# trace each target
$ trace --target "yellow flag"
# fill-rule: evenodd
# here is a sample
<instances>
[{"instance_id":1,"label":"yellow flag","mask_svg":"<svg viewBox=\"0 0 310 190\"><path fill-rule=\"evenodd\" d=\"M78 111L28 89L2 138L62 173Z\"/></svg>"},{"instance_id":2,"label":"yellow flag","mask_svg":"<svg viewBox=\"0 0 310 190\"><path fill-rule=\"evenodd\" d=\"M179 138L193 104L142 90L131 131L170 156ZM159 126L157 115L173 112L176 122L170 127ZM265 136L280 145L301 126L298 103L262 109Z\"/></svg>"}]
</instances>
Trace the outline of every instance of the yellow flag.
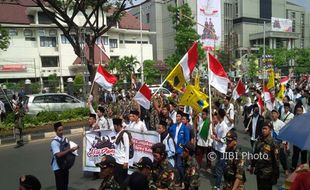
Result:
<instances>
[{"instance_id":1,"label":"yellow flag","mask_svg":"<svg viewBox=\"0 0 310 190\"><path fill-rule=\"evenodd\" d=\"M208 97L208 96L197 89L196 88L196 87L192 85L188 85L187 84L186 89L180 100L179 104L182 105L187 105L192 107L195 111L200 112L205 108L209 106L208 101L207 103Z\"/></svg>"},{"instance_id":2,"label":"yellow flag","mask_svg":"<svg viewBox=\"0 0 310 190\"><path fill-rule=\"evenodd\" d=\"M181 90L185 83L186 82L183 74L182 68L180 64L178 64L169 74L166 79L171 85L173 87L180 91L181 91Z\"/></svg>"},{"instance_id":3,"label":"yellow flag","mask_svg":"<svg viewBox=\"0 0 310 190\"><path fill-rule=\"evenodd\" d=\"M200 90L200 76L198 72L195 77L195 88L198 90Z\"/></svg>"},{"instance_id":4,"label":"yellow flag","mask_svg":"<svg viewBox=\"0 0 310 190\"><path fill-rule=\"evenodd\" d=\"M276 99L277 97L277 99L282 101L285 95L285 86L286 85L282 84L280 85L280 89L278 93Z\"/></svg>"},{"instance_id":5,"label":"yellow flag","mask_svg":"<svg viewBox=\"0 0 310 190\"><path fill-rule=\"evenodd\" d=\"M273 69L269 70L269 79L267 84L267 88L270 89L274 87L275 85L275 75Z\"/></svg>"}]
</instances>

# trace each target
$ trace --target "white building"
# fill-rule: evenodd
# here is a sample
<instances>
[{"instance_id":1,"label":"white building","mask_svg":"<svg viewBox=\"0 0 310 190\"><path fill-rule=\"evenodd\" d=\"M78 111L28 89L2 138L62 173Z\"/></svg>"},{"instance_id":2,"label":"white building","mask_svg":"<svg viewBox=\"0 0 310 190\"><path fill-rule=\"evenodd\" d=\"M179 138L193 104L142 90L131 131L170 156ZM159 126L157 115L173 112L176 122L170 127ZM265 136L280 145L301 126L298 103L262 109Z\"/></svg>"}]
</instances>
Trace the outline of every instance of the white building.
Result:
<instances>
[{"instance_id":1,"label":"white building","mask_svg":"<svg viewBox=\"0 0 310 190\"><path fill-rule=\"evenodd\" d=\"M71 45L62 33L62 31L56 27L38 7L25 6L4 4L0 6L0 22L1 26L8 29L10 36L10 47L5 51L0 51L0 83L7 81L16 81L28 79L34 81L39 79L43 85L49 75L54 73L61 78L61 86L62 90L66 79L76 75L73 63L79 63ZM150 36L155 32L150 32L148 24L142 24L142 30L140 30L140 23L135 17L127 13L116 26L112 28L97 41L101 43L95 49L95 57L100 57L102 62L106 62L111 58L127 56L135 56L140 63L142 53L142 60L153 59L153 48L150 42ZM141 52L140 35L142 31L142 50ZM100 60L95 59L95 63L99 64ZM136 70L140 67L139 65Z\"/></svg>"}]
</instances>

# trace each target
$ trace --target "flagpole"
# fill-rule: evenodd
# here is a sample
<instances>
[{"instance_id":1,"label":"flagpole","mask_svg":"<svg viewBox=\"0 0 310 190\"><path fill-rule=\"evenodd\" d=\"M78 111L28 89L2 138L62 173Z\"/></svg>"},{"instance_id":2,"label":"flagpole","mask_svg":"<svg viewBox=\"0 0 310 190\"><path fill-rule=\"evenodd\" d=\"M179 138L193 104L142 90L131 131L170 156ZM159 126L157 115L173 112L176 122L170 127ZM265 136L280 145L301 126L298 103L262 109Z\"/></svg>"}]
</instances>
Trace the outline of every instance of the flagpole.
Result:
<instances>
[{"instance_id":1,"label":"flagpole","mask_svg":"<svg viewBox=\"0 0 310 190\"><path fill-rule=\"evenodd\" d=\"M209 101L209 109L210 119L210 123L212 123L212 112L213 114L212 107L212 102L211 97L212 99L211 88L210 80L210 76L209 72L210 74L210 69L209 64L210 66L209 61L209 51L207 51L207 57L208 73L208 85Z\"/></svg>"},{"instance_id":2,"label":"flagpole","mask_svg":"<svg viewBox=\"0 0 310 190\"><path fill-rule=\"evenodd\" d=\"M92 91L94 86L94 82L95 78L94 77L91 87L89 94L90 96L92 93ZM100 62L96 70L97 73L99 67L101 64Z\"/></svg>"}]
</instances>

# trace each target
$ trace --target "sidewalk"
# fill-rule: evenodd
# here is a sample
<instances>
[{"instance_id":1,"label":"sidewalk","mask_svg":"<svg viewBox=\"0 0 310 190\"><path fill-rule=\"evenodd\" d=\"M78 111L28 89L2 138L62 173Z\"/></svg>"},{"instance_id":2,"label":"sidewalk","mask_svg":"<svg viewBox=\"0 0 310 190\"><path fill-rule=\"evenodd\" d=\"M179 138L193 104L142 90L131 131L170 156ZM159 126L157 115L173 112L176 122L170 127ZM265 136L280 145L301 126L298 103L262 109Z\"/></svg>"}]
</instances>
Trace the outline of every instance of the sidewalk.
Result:
<instances>
[{"instance_id":1,"label":"sidewalk","mask_svg":"<svg viewBox=\"0 0 310 190\"><path fill-rule=\"evenodd\" d=\"M41 139L54 137L55 135L54 129L52 125L47 125L43 127L42 127L27 129L26 127L24 134L23 133L23 138L24 142L29 142L29 141ZM76 122L71 122L63 123L64 127L64 134L68 135L69 134L73 134L82 133L84 127L87 127L87 121L80 121ZM7 135L3 137L2 136L1 134L0 138L0 147L4 145L15 144L17 140L14 136L13 131L12 131L11 135ZM16 136L17 138L18 134L17 132Z\"/></svg>"}]
</instances>

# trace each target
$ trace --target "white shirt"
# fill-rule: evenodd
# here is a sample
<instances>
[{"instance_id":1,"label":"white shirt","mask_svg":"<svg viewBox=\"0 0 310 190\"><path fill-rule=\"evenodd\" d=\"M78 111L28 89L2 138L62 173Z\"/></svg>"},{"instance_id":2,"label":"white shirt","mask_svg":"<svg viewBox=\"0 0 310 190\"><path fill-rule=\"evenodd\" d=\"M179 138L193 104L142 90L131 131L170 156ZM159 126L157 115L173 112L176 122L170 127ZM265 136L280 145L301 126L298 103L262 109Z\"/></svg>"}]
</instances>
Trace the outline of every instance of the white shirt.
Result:
<instances>
[{"instance_id":1,"label":"white shirt","mask_svg":"<svg viewBox=\"0 0 310 190\"><path fill-rule=\"evenodd\" d=\"M255 117L253 115L252 120L252 133L251 140L254 141L256 140L255 135L256 137L256 129L257 123L259 116L259 115Z\"/></svg>"},{"instance_id":2,"label":"white shirt","mask_svg":"<svg viewBox=\"0 0 310 190\"><path fill-rule=\"evenodd\" d=\"M216 141L215 139L213 146L214 144L214 149L222 153L225 153L226 149L226 145L225 140L226 135L229 130L229 128L224 120L222 122L217 125L215 129L215 133L218 139L219 137L220 141Z\"/></svg>"},{"instance_id":3,"label":"white shirt","mask_svg":"<svg viewBox=\"0 0 310 190\"><path fill-rule=\"evenodd\" d=\"M294 118L294 114L289 111L286 113L284 112L281 116L281 120L286 124L291 120Z\"/></svg>"},{"instance_id":4,"label":"white shirt","mask_svg":"<svg viewBox=\"0 0 310 190\"><path fill-rule=\"evenodd\" d=\"M107 119L103 116L100 117L100 119L97 115L97 123L100 129L106 130L110 128L109 127Z\"/></svg>"},{"instance_id":5,"label":"white shirt","mask_svg":"<svg viewBox=\"0 0 310 190\"><path fill-rule=\"evenodd\" d=\"M51 143L51 150L53 157L51 165L52 166L52 170L55 171L60 169L57 163L56 158L56 154L62 151L60 151L60 146L59 142L58 142L55 140L54 139L58 139L59 141L63 141L64 139L64 137L60 138L62 137L55 136ZM68 143L68 138L67 141Z\"/></svg>"},{"instance_id":6,"label":"white shirt","mask_svg":"<svg viewBox=\"0 0 310 190\"><path fill-rule=\"evenodd\" d=\"M145 123L140 120L136 122L131 122L128 127L130 129L137 130L142 132L146 132L147 130Z\"/></svg>"},{"instance_id":7,"label":"white shirt","mask_svg":"<svg viewBox=\"0 0 310 190\"><path fill-rule=\"evenodd\" d=\"M178 141L177 143L178 138L178 134L181 127L182 123L178 124L177 124L175 136L174 141L177 145Z\"/></svg>"},{"instance_id":8,"label":"white shirt","mask_svg":"<svg viewBox=\"0 0 310 190\"><path fill-rule=\"evenodd\" d=\"M284 122L278 119L276 121L272 121L273 128L274 132L278 135L280 130L285 124Z\"/></svg>"},{"instance_id":9,"label":"white shirt","mask_svg":"<svg viewBox=\"0 0 310 190\"><path fill-rule=\"evenodd\" d=\"M176 123L176 117L177 113L174 109L173 111L169 113L170 118L172 119L173 123Z\"/></svg>"},{"instance_id":10,"label":"white shirt","mask_svg":"<svg viewBox=\"0 0 310 190\"><path fill-rule=\"evenodd\" d=\"M121 140L119 144L116 144L114 141L115 149L114 157L117 163L123 165L121 164L128 163L129 163L129 138L126 132L124 132L123 135L123 141ZM117 139L120 133L120 131L116 136L115 140L116 139Z\"/></svg>"},{"instance_id":11,"label":"white shirt","mask_svg":"<svg viewBox=\"0 0 310 190\"><path fill-rule=\"evenodd\" d=\"M232 120L233 118L234 120L234 113L235 115L234 111L234 107L233 104L230 103L228 109L227 108L226 112ZM227 117L226 115L224 118L224 120L226 123L228 127L232 128L234 127L234 123L231 123Z\"/></svg>"},{"instance_id":12,"label":"white shirt","mask_svg":"<svg viewBox=\"0 0 310 190\"><path fill-rule=\"evenodd\" d=\"M174 161L174 157L172 156L174 156L176 152L175 147L175 145L173 141L173 138L168 134L162 142L165 146L166 148L167 158L169 162L170 162L173 167L174 167L175 163Z\"/></svg>"},{"instance_id":13,"label":"white shirt","mask_svg":"<svg viewBox=\"0 0 310 190\"><path fill-rule=\"evenodd\" d=\"M202 119L200 120L199 121L198 127L197 132L198 130L197 139L197 144L198 146L207 147L212 146L213 141L214 140L208 137L207 141L206 139L205 141L204 139L199 136L201 135L199 135L203 126L204 122ZM212 133L212 122L209 126L209 137Z\"/></svg>"},{"instance_id":14,"label":"white shirt","mask_svg":"<svg viewBox=\"0 0 310 190\"><path fill-rule=\"evenodd\" d=\"M0 113L6 113L5 107L3 102L1 100L0 102Z\"/></svg>"}]
</instances>

